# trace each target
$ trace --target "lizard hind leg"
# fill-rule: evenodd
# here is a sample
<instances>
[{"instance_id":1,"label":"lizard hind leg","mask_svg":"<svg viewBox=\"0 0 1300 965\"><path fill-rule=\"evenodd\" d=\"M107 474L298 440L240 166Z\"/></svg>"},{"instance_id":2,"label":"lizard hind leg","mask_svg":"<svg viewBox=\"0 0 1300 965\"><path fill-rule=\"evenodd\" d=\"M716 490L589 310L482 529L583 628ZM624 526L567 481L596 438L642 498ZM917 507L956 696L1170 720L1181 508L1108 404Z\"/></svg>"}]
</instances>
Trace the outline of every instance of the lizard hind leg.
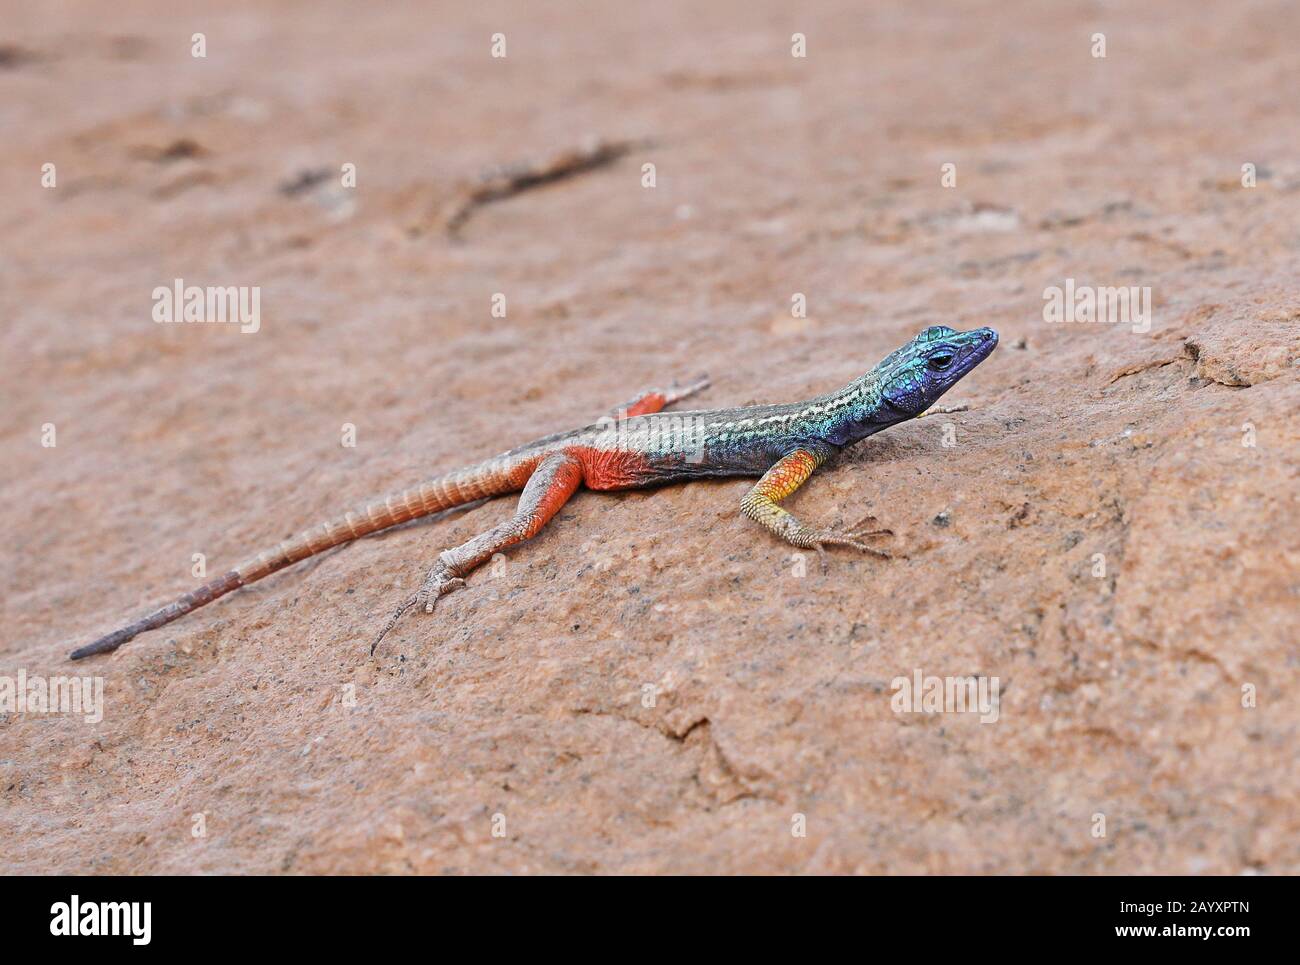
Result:
<instances>
[{"instance_id":1,"label":"lizard hind leg","mask_svg":"<svg viewBox=\"0 0 1300 965\"><path fill-rule=\"evenodd\" d=\"M700 374L684 382L674 381L668 388L653 388L642 391L639 395L617 407L609 414L614 417L629 418L658 412L705 389L711 384L707 374Z\"/></svg>"},{"instance_id":2,"label":"lizard hind leg","mask_svg":"<svg viewBox=\"0 0 1300 965\"><path fill-rule=\"evenodd\" d=\"M372 645L371 653L403 615L414 608L431 614L439 597L465 584L464 576L500 551L535 536L554 516L577 489L583 478L582 464L575 456L556 451L539 462L525 485L515 512L510 519L441 554L433 566L420 589L396 610Z\"/></svg>"}]
</instances>

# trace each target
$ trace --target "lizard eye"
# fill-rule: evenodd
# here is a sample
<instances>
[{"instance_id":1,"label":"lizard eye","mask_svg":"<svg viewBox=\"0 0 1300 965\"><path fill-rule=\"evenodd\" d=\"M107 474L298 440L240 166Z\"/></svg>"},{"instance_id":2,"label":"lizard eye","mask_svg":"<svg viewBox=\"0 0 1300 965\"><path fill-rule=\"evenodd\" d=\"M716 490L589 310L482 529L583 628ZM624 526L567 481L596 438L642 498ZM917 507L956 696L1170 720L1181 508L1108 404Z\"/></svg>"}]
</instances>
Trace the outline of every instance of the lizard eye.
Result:
<instances>
[{"instance_id":1,"label":"lizard eye","mask_svg":"<svg viewBox=\"0 0 1300 965\"><path fill-rule=\"evenodd\" d=\"M933 371L943 371L951 366L953 359L953 355L948 353L939 353L929 358L928 363L928 368Z\"/></svg>"}]
</instances>

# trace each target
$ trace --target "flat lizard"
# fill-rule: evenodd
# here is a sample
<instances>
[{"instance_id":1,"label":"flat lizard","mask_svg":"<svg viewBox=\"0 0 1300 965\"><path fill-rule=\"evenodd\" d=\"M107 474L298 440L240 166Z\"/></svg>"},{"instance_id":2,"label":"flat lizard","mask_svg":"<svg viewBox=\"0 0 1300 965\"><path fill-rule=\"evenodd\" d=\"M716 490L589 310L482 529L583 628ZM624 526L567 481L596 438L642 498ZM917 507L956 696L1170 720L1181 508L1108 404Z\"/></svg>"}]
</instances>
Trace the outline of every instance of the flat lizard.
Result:
<instances>
[{"instance_id":1,"label":"flat lizard","mask_svg":"<svg viewBox=\"0 0 1300 965\"><path fill-rule=\"evenodd\" d=\"M988 327L962 333L941 325L925 329L862 376L834 392L804 402L673 413L660 410L707 387L707 378L646 392L594 425L545 437L466 468L434 478L308 530L240 564L232 570L134 622L72 652L73 660L113 650L138 634L166 624L230 592L330 548L417 518L490 497L522 491L516 512L506 521L439 555L421 588L397 609L371 646L371 653L402 615L415 608L431 613L439 597L464 584L466 575L497 553L538 533L582 484L596 491L631 489L712 477L760 476L741 501L740 511L792 545L823 553L826 546L844 546L887 559L889 555L860 541L889 531L853 527L841 533L810 527L779 505L835 453L879 431L927 413L936 400L991 353L999 337Z\"/></svg>"}]
</instances>

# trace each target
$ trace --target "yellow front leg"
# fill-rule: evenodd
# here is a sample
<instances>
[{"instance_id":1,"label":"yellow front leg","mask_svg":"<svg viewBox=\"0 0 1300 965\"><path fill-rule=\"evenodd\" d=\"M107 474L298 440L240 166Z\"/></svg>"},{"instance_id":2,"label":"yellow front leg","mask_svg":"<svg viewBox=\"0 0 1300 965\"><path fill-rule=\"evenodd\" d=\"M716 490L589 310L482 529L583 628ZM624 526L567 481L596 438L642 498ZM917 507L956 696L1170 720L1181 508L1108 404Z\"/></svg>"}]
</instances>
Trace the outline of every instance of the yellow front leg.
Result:
<instances>
[{"instance_id":1,"label":"yellow front leg","mask_svg":"<svg viewBox=\"0 0 1300 965\"><path fill-rule=\"evenodd\" d=\"M858 541L862 537L891 532L885 529L865 531L856 526L843 534L811 529L777 503L797 490L828 457L829 453L822 450L801 448L790 453L773 465L744 497L741 503L742 514L756 521L784 540L798 547L815 549L821 554L828 545L848 546L881 558L890 558L888 554L874 549Z\"/></svg>"}]
</instances>

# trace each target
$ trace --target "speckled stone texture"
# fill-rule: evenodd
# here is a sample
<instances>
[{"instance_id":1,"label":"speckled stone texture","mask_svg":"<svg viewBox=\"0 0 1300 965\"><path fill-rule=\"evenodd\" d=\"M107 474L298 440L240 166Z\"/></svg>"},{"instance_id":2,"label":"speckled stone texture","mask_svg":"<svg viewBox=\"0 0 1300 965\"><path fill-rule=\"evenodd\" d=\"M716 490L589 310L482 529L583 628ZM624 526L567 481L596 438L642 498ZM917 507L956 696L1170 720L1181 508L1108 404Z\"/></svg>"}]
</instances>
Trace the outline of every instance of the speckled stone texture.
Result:
<instances>
[{"instance_id":1,"label":"speckled stone texture","mask_svg":"<svg viewBox=\"0 0 1300 965\"><path fill-rule=\"evenodd\" d=\"M104 720L0 714L0 830L7 872L1300 873L1300 506L1300 102L1297 7L1281 2L1096 4L732 3L694 4L315 4L11 5L0 19L0 452L0 674L101 674L107 684ZM892 563L835 552L825 573L737 515L744 480L573 499L542 534L396 630L373 661L368 640L441 551L502 519L511 504L494 502L357 543L265 580L92 662L68 664L67 651L194 587L191 554L204 553L212 576L255 550L371 497L595 416L645 386L708 369L702 407L792 400L842 385L927 324L996 327L1001 347L950 396L972 410L891 429L821 469L790 503L810 523L851 524L870 512L895 531ZM640 145L619 162L479 208L452 240L443 220L484 169L572 150L592 137ZM261 331L152 322L151 292L178 277L188 284L261 286ZM893 680L915 673L998 677L1000 718L893 712ZM1075 284L1151 288L1152 326L1045 323L1043 291ZM507 58L490 57L492 33L506 34ZM807 35L807 58L791 57L793 33Z\"/></svg>"}]
</instances>

